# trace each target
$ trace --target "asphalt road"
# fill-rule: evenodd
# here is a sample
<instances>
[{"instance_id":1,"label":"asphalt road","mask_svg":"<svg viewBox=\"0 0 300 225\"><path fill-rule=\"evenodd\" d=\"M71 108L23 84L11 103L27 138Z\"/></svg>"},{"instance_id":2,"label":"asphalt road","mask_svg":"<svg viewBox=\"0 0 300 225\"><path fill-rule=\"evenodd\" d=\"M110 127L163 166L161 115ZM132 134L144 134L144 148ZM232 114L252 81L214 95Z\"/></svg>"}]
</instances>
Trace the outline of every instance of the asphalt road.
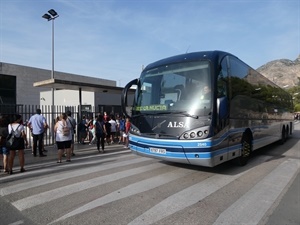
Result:
<instances>
[{"instance_id":1,"label":"asphalt road","mask_svg":"<svg viewBox=\"0 0 300 225\"><path fill-rule=\"evenodd\" d=\"M83 145L76 145L76 154L71 163L64 162L60 164L56 164L56 150L48 146L48 156L43 158L32 157L30 150L26 150L26 173L18 173L18 157L14 160L16 173L12 175L0 174L0 225L37 224L136 224L175 224L202 225L237 224L300 225L300 180L299 176L300 164L300 124L297 124L293 136L283 145L275 143L255 152L254 156L246 166L242 167L235 166L231 163L226 163L214 168L209 168L162 162L154 159L144 158L131 154L129 150L120 145L115 144L106 147L106 154L98 153L95 146Z\"/></svg>"}]
</instances>

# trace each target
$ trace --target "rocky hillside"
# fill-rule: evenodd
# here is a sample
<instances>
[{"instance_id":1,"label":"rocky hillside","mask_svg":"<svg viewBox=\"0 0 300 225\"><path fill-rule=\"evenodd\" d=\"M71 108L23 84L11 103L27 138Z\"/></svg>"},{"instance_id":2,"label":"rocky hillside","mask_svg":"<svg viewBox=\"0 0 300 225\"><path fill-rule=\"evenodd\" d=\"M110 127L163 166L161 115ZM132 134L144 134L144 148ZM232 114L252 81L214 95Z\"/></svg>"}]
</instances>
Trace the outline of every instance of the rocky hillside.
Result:
<instances>
[{"instance_id":1,"label":"rocky hillside","mask_svg":"<svg viewBox=\"0 0 300 225\"><path fill-rule=\"evenodd\" d=\"M256 70L279 86L282 87L292 88L291 87L300 85L300 54L299 57L293 61L292 60L284 59L275 60L267 63L259 68Z\"/></svg>"}]
</instances>

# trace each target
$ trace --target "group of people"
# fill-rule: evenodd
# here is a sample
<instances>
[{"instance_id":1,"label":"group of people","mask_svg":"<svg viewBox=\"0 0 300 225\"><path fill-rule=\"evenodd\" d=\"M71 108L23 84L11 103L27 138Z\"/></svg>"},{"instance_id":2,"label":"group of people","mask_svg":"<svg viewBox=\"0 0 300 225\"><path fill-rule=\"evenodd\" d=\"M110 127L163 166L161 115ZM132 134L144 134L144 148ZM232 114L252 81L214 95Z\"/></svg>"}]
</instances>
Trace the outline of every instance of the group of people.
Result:
<instances>
[{"instance_id":1,"label":"group of people","mask_svg":"<svg viewBox=\"0 0 300 225\"><path fill-rule=\"evenodd\" d=\"M129 118L125 118L125 116L116 116L112 115L108 116L105 112L103 115L100 114L94 117L88 119L84 115L81 121L78 125L80 143L85 144L86 139L89 143L89 145L97 144L97 148L99 149L98 142L99 144L99 136L100 138L100 142L103 152L105 143L107 143L107 145L117 143L124 144L124 148L128 148L128 134L130 127L130 122Z\"/></svg>"},{"instance_id":2,"label":"group of people","mask_svg":"<svg viewBox=\"0 0 300 225\"><path fill-rule=\"evenodd\" d=\"M23 119L21 115L17 114L12 116L12 119L7 116L0 116L0 155L3 159L3 172L10 174L13 174L14 159L18 151L18 155L20 167L20 172L24 172L26 171L24 167L25 164L24 149L28 147L28 143L26 131L26 128L23 123ZM32 116L30 118L27 125L30 129L33 142L32 153L35 158L37 155L37 145L39 149L39 156L43 157L47 156L43 153L44 146L43 141L45 131L48 127L45 117L41 115L41 110L37 109L35 114ZM8 147L7 142L7 136L8 138L10 133L14 138L13 143L14 144Z\"/></svg>"},{"instance_id":3,"label":"group of people","mask_svg":"<svg viewBox=\"0 0 300 225\"><path fill-rule=\"evenodd\" d=\"M13 174L14 159L17 151L20 165L20 172L24 172L26 171L24 167L25 163L24 152L25 147L28 147L28 143L26 131L26 126L23 125L23 120L21 115L15 114L12 120L5 117L0 117L0 155L3 159L3 171L9 174ZM128 118L122 117L115 120L113 116L107 116L99 114L93 119L91 123L87 122L85 116L78 124L78 130L81 143L85 138L83 131L86 133L86 131L91 124L93 138L90 140L90 144L96 142L96 145L99 152L104 152L105 142L109 143L113 143L115 137L118 135L119 143L124 142L124 147L128 148L128 134L130 127L130 122ZM56 118L54 129L54 133L57 149L58 150L57 163L62 163L62 157L66 156L66 162L71 162L71 157L75 156L74 149L74 136L76 132L76 121L72 116L70 111L67 111ZM44 134L49 127L45 118L41 113L41 109L37 109L35 114L31 116L27 124L27 126L30 130L33 142L32 147L32 151L33 157L37 157L37 149L39 158L48 156L44 152ZM12 132L17 142L16 146L12 147L7 147L7 138Z\"/></svg>"},{"instance_id":4,"label":"group of people","mask_svg":"<svg viewBox=\"0 0 300 225\"><path fill-rule=\"evenodd\" d=\"M14 115L10 124L9 122L9 118L1 116L0 121L0 155L2 156L3 160L3 170L4 172L9 174L13 174L13 168L14 160L16 153L17 150L18 152L19 161L20 167L20 172L25 172L25 168L24 167L25 163L24 152L25 146L28 146L28 142L26 136L25 129L23 123L23 121L21 115ZM9 149L6 145L6 137L11 133L13 133L16 144L10 148Z\"/></svg>"}]
</instances>

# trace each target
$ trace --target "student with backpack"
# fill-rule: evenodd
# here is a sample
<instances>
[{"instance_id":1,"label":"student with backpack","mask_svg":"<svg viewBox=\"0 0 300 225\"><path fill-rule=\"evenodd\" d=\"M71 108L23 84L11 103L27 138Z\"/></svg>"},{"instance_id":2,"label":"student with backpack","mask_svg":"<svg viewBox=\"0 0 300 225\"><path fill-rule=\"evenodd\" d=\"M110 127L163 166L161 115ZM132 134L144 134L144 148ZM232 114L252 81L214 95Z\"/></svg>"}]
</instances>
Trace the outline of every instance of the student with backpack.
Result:
<instances>
[{"instance_id":1,"label":"student with backpack","mask_svg":"<svg viewBox=\"0 0 300 225\"><path fill-rule=\"evenodd\" d=\"M73 129L69 120L67 119L68 117L66 113L62 113L59 118L59 119L56 124L55 123L54 129L56 140L57 147L58 151L58 158L57 163L62 163L62 156L64 153L65 151L66 155L66 162L71 162L71 151L72 135L71 130Z\"/></svg>"}]
</instances>

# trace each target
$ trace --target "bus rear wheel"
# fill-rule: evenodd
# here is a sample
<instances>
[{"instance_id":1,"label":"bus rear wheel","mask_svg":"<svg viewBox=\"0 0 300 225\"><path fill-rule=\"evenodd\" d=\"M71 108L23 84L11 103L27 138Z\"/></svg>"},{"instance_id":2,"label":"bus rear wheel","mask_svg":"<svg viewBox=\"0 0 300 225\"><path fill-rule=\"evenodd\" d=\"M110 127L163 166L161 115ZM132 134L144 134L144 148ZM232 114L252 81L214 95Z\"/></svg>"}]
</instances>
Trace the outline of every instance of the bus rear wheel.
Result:
<instances>
[{"instance_id":1,"label":"bus rear wheel","mask_svg":"<svg viewBox=\"0 0 300 225\"><path fill-rule=\"evenodd\" d=\"M244 135L242 139L241 157L240 155L237 159L237 162L239 166L243 166L247 164L247 163L250 158L252 150L252 144L251 139L249 135Z\"/></svg>"},{"instance_id":2,"label":"bus rear wheel","mask_svg":"<svg viewBox=\"0 0 300 225\"><path fill-rule=\"evenodd\" d=\"M287 133L285 128L283 127L282 129L280 143L281 145L285 143L287 139Z\"/></svg>"}]
</instances>

